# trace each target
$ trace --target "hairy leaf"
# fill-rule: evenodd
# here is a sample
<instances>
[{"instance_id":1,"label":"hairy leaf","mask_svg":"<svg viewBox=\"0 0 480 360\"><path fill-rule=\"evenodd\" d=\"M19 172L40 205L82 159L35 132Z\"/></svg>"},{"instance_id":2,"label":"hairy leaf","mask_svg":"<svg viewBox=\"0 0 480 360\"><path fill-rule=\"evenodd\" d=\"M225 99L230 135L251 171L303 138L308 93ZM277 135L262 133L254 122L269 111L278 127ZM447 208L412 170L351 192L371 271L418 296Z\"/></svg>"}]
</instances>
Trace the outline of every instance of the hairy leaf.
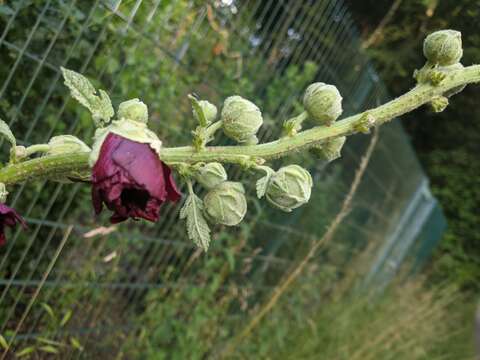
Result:
<instances>
[{"instance_id":1,"label":"hairy leaf","mask_svg":"<svg viewBox=\"0 0 480 360\"><path fill-rule=\"evenodd\" d=\"M99 90L99 96L97 95L97 91L87 78L80 74L62 67L62 71L65 85L70 89L72 97L74 98L89 110L96 125L101 127L108 123L113 116L114 112L111 101L107 93L103 90Z\"/></svg>"},{"instance_id":2,"label":"hairy leaf","mask_svg":"<svg viewBox=\"0 0 480 360\"><path fill-rule=\"evenodd\" d=\"M259 199L263 197L265 195L267 188L270 179L274 173L274 171L268 167L264 166L261 166L261 169L265 171L266 175L263 177L257 180L256 184L256 188L257 196Z\"/></svg>"},{"instance_id":3,"label":"hairy leaf","mask_svg":"<svg viewBox=\"0 0 480 360\"><path fill-rule=\"evenodd\" d=\"M203 215L203 202L199 197L192 193L187 198L180 212L180 219L186 219L188 237L195 242L194 243L205 251L207 251L210 241L210 229Z\"/></svg>"}]
</instances>

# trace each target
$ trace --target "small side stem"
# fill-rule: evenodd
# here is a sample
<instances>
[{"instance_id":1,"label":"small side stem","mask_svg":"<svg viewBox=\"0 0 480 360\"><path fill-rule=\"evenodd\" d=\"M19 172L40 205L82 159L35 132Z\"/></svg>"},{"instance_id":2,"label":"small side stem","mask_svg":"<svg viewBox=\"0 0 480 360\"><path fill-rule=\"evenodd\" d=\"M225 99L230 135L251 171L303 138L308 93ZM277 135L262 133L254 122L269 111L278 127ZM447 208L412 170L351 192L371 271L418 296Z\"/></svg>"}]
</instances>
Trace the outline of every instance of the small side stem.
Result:
<instances>
[{"instance_id":1,"label":"small side stem","mask_svg":"<svg viewBox=\"0 0 480 360\"><path fill-rule=\"evenodd\" d=\"M212 140L216 132L217 131L221 128L223 124L222 120L218 120L220 121L215 122L209 126L205 129L205 133L206 143L207 143Z\"/></svg>"},{"instance_id":2,"label":"small side stem","mask_svg":"<svg viewBox=\"0 0 480 360\"><path fill-rule=\"evenodd\" d=\"M26 148L26 155L27 157L32 155L36 153L45 153L49 151L50 149L50 145L46 144L34 144L36 145L32 145Z\"/></svg>"}]
</instances>

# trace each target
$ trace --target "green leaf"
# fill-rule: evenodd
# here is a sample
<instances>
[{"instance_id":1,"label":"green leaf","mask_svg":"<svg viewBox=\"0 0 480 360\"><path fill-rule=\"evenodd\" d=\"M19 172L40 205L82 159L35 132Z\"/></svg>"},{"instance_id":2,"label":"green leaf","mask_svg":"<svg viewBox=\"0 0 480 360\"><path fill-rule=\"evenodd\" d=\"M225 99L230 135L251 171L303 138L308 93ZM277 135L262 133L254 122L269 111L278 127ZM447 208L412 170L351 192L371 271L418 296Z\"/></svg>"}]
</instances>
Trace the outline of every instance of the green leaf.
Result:
<instances>
[{"instance_id":1,"label":"green leaf","mask_svg":"<svg viewBox=\"0 0 480 360\"><path fill-rule=\"evenodd\" d=\"M70 340L71 343L74 348L80 351L83 351L84 348L83 347L78 339L74 337L71 337Z\"/></svg>"},{"instance_id":2,"label":"green leaf","mask_svg":"<svg viewBox=\"0 0 480 360\"><path fill-rule=\"evenodd\" d=\"M15 352L16 357L22 357L30 354L34 352L35 351L35 347L34 346L30 346L23 349L16 353Z\"/></svg>"},{"instance_id":3,"label":"green leaf","mask_svg":"<svg viewBox=\"0 0 480 360\"><path fill-rule=\"evenodd\" d=\"M45 352L54 354L58 354L58 349L53 346L49 345L47 345L39 347L39 350Z\"/></svg>"},{"instance_id":4,"label":"green leaf","mask_svg":"<svg viewBox=\"0 0 480 360\"><path fill-rule=\"evenodd\" d=\"M52 308L46 303L41 303L41 305L51 318L56 320L56 316Z\"/></svg>"},{"instance_id":5,"label":"green leaf","mask_svg":"<svg viewBox=\"0 0 480 360\"><path fill-rule=\"evenodd\" d=\"M38 337L35 339L39 342L44 343L49 345L60 346L66 346L62 343L57 341L52 340L42 337Z\"/></svg>"},{"instance_id":6,"label":"green leaf","mask_svg":"<svg viewBox=\"0 0 480 360\"><path fill-rule=\"evenodd\" d=\"M206 127L209 123L209 122L206 117L202 107L201 107L200 103L194 96L189 94L188 96L191 101L193 110L196 114L199 122L200 127Z\"/></svg>"},{"instance_id":7,"label":"green leaf","mask_svg":"<svg viewBox=\"0 0 480 360\"><path fill-rule=\"evenodd\" d=\"M107 93L103 90L99 90L99 96L96 95L97 91L87 78L80 74L62 67L61 69L63 74L65 85L70 89L72 97L74 98L89 110L97 127L101 127L110 121L114 114L112 103Z\"/></svg>"},{"instance_id":8,"label":"green leaf","mask_svg":"<svg viewBox=\"0 0 480 360\"><path fill-rule=\"evenodd\" d=\"M9 127L7 123L1 119L0 120L0 135L2 135L4 137L11 143L12 147L15 147L16 145L16 139Z\"/></svg>"},{"instance_id":9,"label":"green leaf","mask_svg":"<svg viewBox=\"0 0 480 360\"><path fill-rule=\"evenodd\" d=\"M268 184L270 180L270 179L274 173L274 171L270 168L266 166L260 166L261 169L265 171L266 175L258 180L257 180L256 184L256 188L257 196L260 200L265 194L267 190Z\"/></svg>"},{"instance_id":10,"label":"green leaf","mask_svg":"<svg viewBox=\"0 0 480 360\"><path fill-rule=\"evenodd\" d=\"M0 334L0 345L3 349L7 350L9 348L8 343L4 337L4 336Z\"/></svg>"},{"instance_id":11,"label":"green leaf","mask_svg":"<svg viewBox=\"0 0 480 360\"><path fill-rule=\"evenodd\" d=\"M72 311L70 310L68 310L63 317L60 323L60 327L61 326L63 327L70 319L72 315Z\"/></svg>"},{"instance_id":12,"label":"green leaf","mask_svg":"<svg viewBox=\"0 0 480 360\"><path fill-rule=\"evenodd\" d=\"M180 212L180 219L186 219L187 230L188 236L194 243L205 251L207 252L210 241L210 229L203 215L203 203L201 199L192 192L187 198Z\"/></svg>"}]
</instances>

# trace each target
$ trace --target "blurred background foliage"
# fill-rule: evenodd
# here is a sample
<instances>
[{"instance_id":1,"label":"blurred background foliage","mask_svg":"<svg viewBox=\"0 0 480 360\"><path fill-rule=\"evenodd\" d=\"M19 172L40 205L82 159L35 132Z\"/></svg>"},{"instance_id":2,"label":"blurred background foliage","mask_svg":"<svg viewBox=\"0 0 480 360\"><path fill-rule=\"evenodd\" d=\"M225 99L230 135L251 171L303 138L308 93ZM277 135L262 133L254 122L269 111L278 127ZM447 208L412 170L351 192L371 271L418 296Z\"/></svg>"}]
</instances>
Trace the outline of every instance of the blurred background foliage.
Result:
<instances>
[{"instance_id":1,"label":"blurred background foliage","mask_svg":"<svg viewBox=\"0 0 480 360\"><path fill-rule=\"evenodd\" d=\"M116 228L97 228L108 218L93 219L88 186L35 182L11 191L10 200L29 219L30 232L14 234L1 256L0 340L14 337L13 350L17 356L36 358L206 359L216 357L275 290L285 273L292 271L337 212L368 139L356 136L341 163L325 164L308 155L297 155L294 160L313 171L316 189L309 205L288 216L261 205L254 196L249 197L249 218L237 229L216 228L213 244L206 256L191 246L177 220L178 207L166 206L159 226L143 223ZM111 96L115 106L127 98L138 97L150 106L150 124L168 146L187 143L194 123L186 94L194 92L216 104L235 92L255 101L264 112L265 122L261 135L265 140L278 135L279 121L300 109L301 92L314 79L338 83L348 113L378 103L378 96L356 98L367 60L360 52L358 40L348 40L353 32L335 33L347 12L340 1L251 1L242 8L240 2L187 0L137 1L26 1L0 2L0 29L8 29L0 56L0 80L9 86L0 89L0 117L8 120L22 144L38 143L66 131L88 140L93 130L89 114L68 97L57 68L64 66L80 71ZM237 348L234 358L407 359L462 359L472 357L471 325L474 309L455 288L475 288L478 269L474 219L478 211L474 150L478 145L478 121L474 122L475 89L466 89L441 116L419 110L405 121L450 220L450 229L433 266L438 285L430 289L421 279L394 282L382 294L366 291L363 282L375 255L374 248L384 241L392 225L382 215L395 219L401 207L393 195L378 200L377 177L390 189L398 186L399 176L379 160L365 180L362 194L335 240L321 251L260 325ZM440 26L462 29L466 46L465 64L478 59L479 39L475 31L473 2L461 1L458 5L406 0L369 50L392 96L402 93L413 84L411 72L422 64L421 43L425 33ZM391 6L391 1L350 1L366 39ZM35 281L43 275L67 233L71 237L42 291L34 298ZM33 298L36 304L16 337L15 331ZM312 18L336 8L335 16L325 16L313 27ZM413 155L409 153L397 162L415 167ZM402 141L386 134L386 144L397 145ZM228 169L232 178L241 178L237 168ZM388 158L388 153L378 151L377 157ZM352 19L346 18L347 28L353 27ZM299 25L298 32L284 24ZM223 137L215 143L230 143ZM398 125L391 132L402 131Z\"/></svg>"},{"instance_id":2,"label":"blurred background foliage","mask_svg":"<svg viewBox=\"0 0 480 360\"><path fill-rule=\"evenodd\" d=\"M446 111L435 115L425 108L402 117L404 125L411 137L419 158L429 177L432 191L441 203L448 220L448 228L431 264L433 276L439 280L449 279L464 289L480 290L480 233L479 229L480 211L480 161L478 157L480 150L480 108L478 104L478 87L472 86L466 88L462 95L452 99ZM392 97L401 95L412 83L412 69L421 67L425 61L422 55L422 39L429 33L439 29L449 28L461 31L464 48L463 65L480 63L480 40L478 20L480 13L480 0L460 0L456 1L438 0L367 0L359 2L350 0L349 5L359 24L365 41L370 45L367 50L387 87ZM379 31L372 39L371 36L380 25ZM385 24L381 25L386 15Z\"/></svg>"}]
</instances>

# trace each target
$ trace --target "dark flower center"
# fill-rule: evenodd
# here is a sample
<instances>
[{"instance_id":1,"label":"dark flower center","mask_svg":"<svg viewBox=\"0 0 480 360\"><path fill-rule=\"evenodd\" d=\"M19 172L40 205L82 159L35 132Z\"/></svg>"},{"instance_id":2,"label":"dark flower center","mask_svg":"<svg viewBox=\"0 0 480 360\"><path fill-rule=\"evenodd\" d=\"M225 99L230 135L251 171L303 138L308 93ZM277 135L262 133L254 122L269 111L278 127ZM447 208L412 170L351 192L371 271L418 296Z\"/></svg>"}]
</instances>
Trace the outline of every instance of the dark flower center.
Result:
<instances>
[{"instance_id":1,"label":"dark flower center","mask_svg":"<svg viewBox=\"0 0 480 360\"><path fill-rule=\"evenodd\" d=\"M143 210L146 208L150 195L148 191L139 189L128 188L130 189L123 189L121 195L121 200L122 204L130 208L133 207L139 208Z\"/></svg>"}]
</instances>

